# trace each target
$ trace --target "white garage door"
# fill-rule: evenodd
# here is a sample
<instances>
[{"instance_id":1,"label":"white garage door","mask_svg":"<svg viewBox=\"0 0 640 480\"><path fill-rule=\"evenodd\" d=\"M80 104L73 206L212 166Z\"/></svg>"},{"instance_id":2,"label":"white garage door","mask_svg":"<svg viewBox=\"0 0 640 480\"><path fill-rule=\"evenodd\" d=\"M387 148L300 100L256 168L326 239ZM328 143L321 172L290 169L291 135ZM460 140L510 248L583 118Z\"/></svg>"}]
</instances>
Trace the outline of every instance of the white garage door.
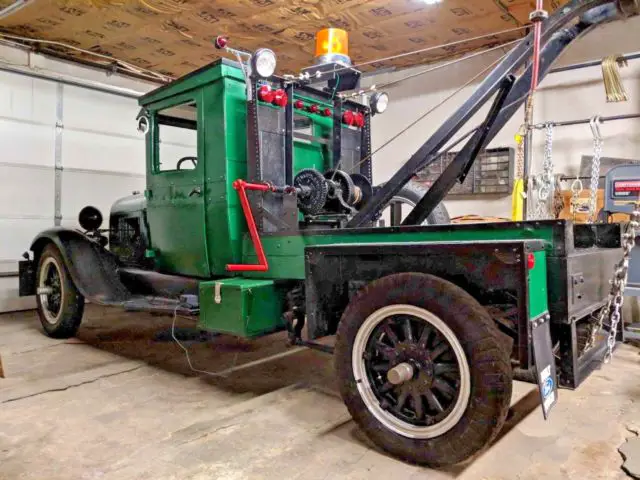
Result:
<instances>
[{"instance_id":1,"label":"white garage door","mask_svg":"<svg viewBox=\"0 0 640 480\"><path fill-rule=\"evenodd\" d=\"M110 206L114 200L135 190L142 191L145 186L145 163L143 138L136 133L135 118L139 108L136 99L7 72L0 72L0 207L0 312L34 307L34 299L18 298L18 261L37 233L46 228L58 225L76 228L78 211L86 205L98 206L107 220Z\"/></svg>"}]
</instances>

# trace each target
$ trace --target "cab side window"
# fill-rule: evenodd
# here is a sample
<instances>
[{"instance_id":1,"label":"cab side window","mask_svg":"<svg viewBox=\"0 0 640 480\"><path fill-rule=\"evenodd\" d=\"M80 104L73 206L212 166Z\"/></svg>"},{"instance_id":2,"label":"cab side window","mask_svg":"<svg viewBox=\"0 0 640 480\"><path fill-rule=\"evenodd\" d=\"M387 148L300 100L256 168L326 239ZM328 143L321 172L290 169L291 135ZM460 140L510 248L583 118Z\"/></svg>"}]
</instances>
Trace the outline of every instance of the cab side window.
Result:
<instances>
[{"instance_id":1,"label":"cab side window","mask_svg":"<svg viewBox=\"0 0 640 480\"><path fill-rule=\"evenodd\" d=\"M192 101L179 105L170 107L156 112L157 142L155 165L155 172L191 170L195 169L198 163L197 140L198 127L197 120L197 104Z\"/></svg>"}]
</instances>

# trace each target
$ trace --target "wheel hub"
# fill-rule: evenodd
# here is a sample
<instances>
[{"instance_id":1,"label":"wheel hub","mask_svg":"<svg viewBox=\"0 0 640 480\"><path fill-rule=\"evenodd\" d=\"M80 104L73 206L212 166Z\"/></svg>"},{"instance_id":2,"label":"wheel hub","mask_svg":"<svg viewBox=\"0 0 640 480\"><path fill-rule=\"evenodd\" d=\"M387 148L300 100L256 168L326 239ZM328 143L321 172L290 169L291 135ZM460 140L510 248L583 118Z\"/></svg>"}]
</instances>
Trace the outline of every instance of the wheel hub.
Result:
<instances>
[{"instance_id":1,"label":"wheel hub","mask_svg":"<svg viewBox=\"0 0 640 480\"><path fill-rule=\"evenodd\" d=\"M400 385L412 379L415 373L414 366L408 362L404 362L397 365L391 369L387 373L387 379L391 384L396 385Z\"/></svg>"},{"instance_id":2,"label":"wheel hub","mask_svg":"<svg viewBox=\"0 0 640 480\"><path fill-rule=\"evenodd\" d=\"M62 305L62 289L60 273L58 267L52 259L47 259L42 267L39 284L37 290L46 320L52 324L56 323L60 314Z\"/></svg>"},{"instance_id":3,"label":"wheel hub","mask_svg":"<svg viewBox=\"0 0 640 480\"><path fill-rule=\"evenodd\" d=\"M361 370L355 368L356 379L367 378L365 397L368 408L391 428L404 435L415 438L429 438L440 434L455 424L466 408L470 386L470 377L462 348L453 333L441 320L429 313L416 307L405 305L385 307L380 311L388 310L392 312L403 309L403 313L388 315L372 315L373 319L365 329L367 338L359 355ZM416 310L420 315L407 314ZM357 371L361 371L364 377L357 376Z\"/></svg>"}]
</instances>

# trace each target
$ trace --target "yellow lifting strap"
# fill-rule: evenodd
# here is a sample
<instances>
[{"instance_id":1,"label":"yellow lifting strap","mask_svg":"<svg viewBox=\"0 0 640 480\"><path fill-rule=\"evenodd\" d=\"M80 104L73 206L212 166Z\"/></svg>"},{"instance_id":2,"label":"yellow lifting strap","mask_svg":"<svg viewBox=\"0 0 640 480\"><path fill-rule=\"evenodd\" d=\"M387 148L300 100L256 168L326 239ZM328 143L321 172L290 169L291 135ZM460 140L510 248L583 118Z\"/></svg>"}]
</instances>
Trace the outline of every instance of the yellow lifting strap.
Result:
<instances>
[{"instance_id":1,"label":"yellow lifting strap","mask_svg":"<svg viewBox=\"0 0 640 480\"><path fill-rule=\"evenodd\" d=\"M514 184L512 194L512 212L511 217L512 221L523 221L524 217L524 180L521 178L514 179Z\"/></svg>"},{"instance_id":2,"label":"yellow lifting strap","mask_svg":"<svg viewBox=\"0 0 640 480\"><path fill-rule=\"evenodd\" d=\"M524 139L526 132L526 125L523 124L518 132L515 136L516 146L516 160L514 180L512 195L512 210L511 217L512 221L524 221L524 199L526 195L524 185Z\"/></svg>"}]
</instances>

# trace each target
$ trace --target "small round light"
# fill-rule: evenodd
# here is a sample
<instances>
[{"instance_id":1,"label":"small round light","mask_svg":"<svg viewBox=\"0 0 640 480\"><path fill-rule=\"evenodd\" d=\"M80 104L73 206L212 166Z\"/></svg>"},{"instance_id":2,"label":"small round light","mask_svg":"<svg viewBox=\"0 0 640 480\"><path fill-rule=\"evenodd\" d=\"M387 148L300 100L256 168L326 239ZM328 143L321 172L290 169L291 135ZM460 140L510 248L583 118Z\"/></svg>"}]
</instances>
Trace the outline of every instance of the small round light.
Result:
<instances>
[{"instance_id":1,"label":"small round light","mask_svg":"<svg viewBox=\"0 0 640 480\"><path fill-rule=\"evenodd\" d=\"M296 100L294 103L294 107L297 109L303 109L304 107L304 102L301 100Z\"/></svg>"},{"instance_id":2,"label":"small round light","mask_svg":"<svg viewBox=\"0 0 640 480\"><path fill-rule=\"evenodd\" d=\"M271 49L261 48L256 51L252 57L251 62L253 72L257 73L260 77L265 78L271 77L275 71L276 65L276 55Z\"/></svg>"},{"instance_id":3,"label":"small round light","mask_svg":"<svg viewBox=\"0 0 640 480\"><path fill-rule=\"evenodd\" d=\"M288 97L285 91L281 89L279 89L274 92L272 103L280 107L284 107L286 106L288 101Z\"/></svg>"},{"instance_id":4,"label":"small round light","mask_svg":"<svg viewBox=\"0 0 640 480\"><path fill-rule=\"evenodd\" d=\"M360 128L363 128L365 124L365 118L363 113L359 112L354 115L354 125Z\"/></svg>"},{"instance_id":5,"label":"small round light","mask_svg":"<svg viewBox=\"0 0 640 480\"><path fill-rule=\"evenodd\" d=\"M227 38L223 36L217 36L214 42L214 45L216 49L223 49L227 46L228 42Z\"/></svg>"},{"instance_id":6,"label":"small round light","mask_svg":"<svg viewBox=\"0 0 640 480\"><path fill-rule=\"evenodd\" d=\"M345 111L343 114L342 118L342 122L347 125L351 126L354 125L355 117L353 112L351 111Z\"/></svg>"},{"instance_id":7,"label":"small round light","mask_svg":"<svg viewBox=\"0 0 640 480\"><path fill-rule=\"evenodd\" d=\"M328 108L325 108L323 111L323 115L327 117L330 117L332 115L332 111Z\"/></svg>"},{"instance_id":8,"label":"small round light","mask_svg":"<svg viewBox=\"0 0 640 480\"><path fill-rule=\"evenodd\" d=\"M318 105L312 104L314 105L309 106L308 110L312 113L317 114L319 112L319 108Z\"/></svg>"},{"instance_id":9,"label":"small round light","mask_svg":"<svg viewBox=\"0 0 640 480\"><path fill-rule=\"evenodd\" d=\"M376 114L380 114L384 112L387 108L389 103L389 95L385 92L376 92L371 96L370 100L370 104L372 111Z\"/></svg>"},{"instance_id":10,"label":"small round light","mask_svg":"<svg viewBox=\"0 0 640 480\"><path fill-rule=\"evenodd\" d=\"M147 116L140 116L138 119L137 129L139 133L143 134L147 134L148 133L150 128L149 119Z\"/></svg>"},{"instance_id":11,"label":"small round light","mask_svg":"<svg viewBox=\"0 0 640 480\"><path fill-rule=\"evenodd\" d=\"M258 92L258 96L259 100L264 101L262 102L270 103L273 101L274 97L274 92L269 85L263 85L259 88Z\"/></svg>"}]
</instances>

